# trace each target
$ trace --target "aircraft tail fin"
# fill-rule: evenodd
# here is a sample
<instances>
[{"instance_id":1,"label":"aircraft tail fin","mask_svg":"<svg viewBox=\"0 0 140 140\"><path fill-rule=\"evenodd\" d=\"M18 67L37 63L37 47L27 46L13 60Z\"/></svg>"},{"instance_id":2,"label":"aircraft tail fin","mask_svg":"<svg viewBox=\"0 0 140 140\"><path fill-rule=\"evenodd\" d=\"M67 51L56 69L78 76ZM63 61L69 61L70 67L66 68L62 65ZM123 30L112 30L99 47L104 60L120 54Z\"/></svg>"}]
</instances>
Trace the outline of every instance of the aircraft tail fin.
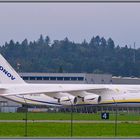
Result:
<instances>
[{"instance_id":1,"label":"aircraft tail fin","mask_svg":"<svg viewBox=\"0 0 140 140\"><path fill-rule=\"evenodd\" d=\"M3 84L21 84L26 83L24 81L18 74L11 66L0 53L0 83Z\"/></svg>"}]
</instances>

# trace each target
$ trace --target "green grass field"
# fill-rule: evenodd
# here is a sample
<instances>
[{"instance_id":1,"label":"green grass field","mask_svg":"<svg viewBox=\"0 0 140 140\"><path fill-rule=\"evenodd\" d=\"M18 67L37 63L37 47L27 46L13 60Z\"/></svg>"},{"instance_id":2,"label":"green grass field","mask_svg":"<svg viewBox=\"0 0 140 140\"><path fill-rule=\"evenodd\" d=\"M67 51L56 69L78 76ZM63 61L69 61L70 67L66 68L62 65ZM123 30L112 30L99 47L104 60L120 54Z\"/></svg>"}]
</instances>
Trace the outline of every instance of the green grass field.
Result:
<instances>
[{"instance_id":1,"label":"green grass field","mask_svg":"<svg viewBox=\"0 0 140 140\"><path fill-rule=\"evenodd\" d=\"M31 122L27 124L27 130L28 137L70 137L71 135L71 123L50 123L42 122L44 123L35 122ZM105 123L101 122L103 123L73 123L73 137L114 137L115 133L115 124L113 123ZM125 122L123 123L118 123L117 126L117 136L120 137L140 137L140 123L129 123L126 121L140 121L140 114L136 113L135 115L134 113L128 114L124 113L119 114L118 112L118 120L121 120ZM25 124L24 122L20 123L1 122L0 125L0 137L24 137L25 135ZM69 113L28 113L28 120L70 120L71 118L71 114ZM73 120L101 120L100 113L96 114L89 114L73 113ZM21 120L25 119L25 113L0 113L0 120ZM110 119L108 120L114 120L115 118L115 114L110 114Z\"/></svg>"},{"instance_id":2,"label":"green grass field","mask_svg":"<svg viewBox=\"0 0 140 140\"><path fill-rule=\"evenodd\" d=\"M71 127L69 123L28 123L27 127L28 131L27 132L28 137L70 137L71 135ZM97 124L89 124L91 123L81 124L76 123L74 124L73 125L73 137L114 137L114 124L103 124L105 123ZM3 137L24 137L25 135L25 124L23 123L0 123L0 136ZM120 123L122 124L118 124L118 129L117 136L120 137L140 137L140 124L136 124Z\"/></svg>"},{"instance_id":3,"label":"green grass field","mask_svg":"<svg viewBox=\"0 0 140 140\"><path fill-rule=\"evenodd\" d=\"M69 113L28 113L28 120L70 120L71 118L71 114ZM73 119L76 120L101 120L100 112L99 114L87 114L77 113L73 113ZM25 113L0 113L0 120L21 120L25 119ZM138 114L130 113L132 114L122 113L118 113L118 120L129 121L140 121L140 114L136 113ZM110 114L110 119L108 120L114 120L115 118L115 114Z\"/></svg>"}]
</instances>

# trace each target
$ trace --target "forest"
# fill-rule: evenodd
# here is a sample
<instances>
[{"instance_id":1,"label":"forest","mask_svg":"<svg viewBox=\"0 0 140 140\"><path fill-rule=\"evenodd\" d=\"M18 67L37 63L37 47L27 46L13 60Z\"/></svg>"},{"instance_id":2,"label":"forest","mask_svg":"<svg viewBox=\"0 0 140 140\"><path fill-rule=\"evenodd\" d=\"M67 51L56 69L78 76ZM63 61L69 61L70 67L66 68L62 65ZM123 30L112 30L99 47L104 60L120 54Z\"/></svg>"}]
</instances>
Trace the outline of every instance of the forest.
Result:
<instances>
[{"instance_id":1,"label":"forest","mask_svg":"<svg viewBox=\"0 0 140 140\"><path fill-rule=\"evenodd\" d=\"M96 73L101 74L99 73L111 74L115 76L123 76L140 77L140 48L135 49L127 46L127 45L123 46L115 45L115 44L112 38L104 39L106 38L98 36L93 36L89 42L84 39L81 43L77 43L70 41L67 37L62 40L53 40L52 42L49 36L44 37L43 35L40 35L39 39L32 41L28 41L28 39L24 39L21 43L19 42L14 42L14 40L10 40L9 42L5 42L5 44L0 47L0 52L15 69L19 72L43 72L58 73L56 72L63 73Z\"/></svg>"}]
</instances>

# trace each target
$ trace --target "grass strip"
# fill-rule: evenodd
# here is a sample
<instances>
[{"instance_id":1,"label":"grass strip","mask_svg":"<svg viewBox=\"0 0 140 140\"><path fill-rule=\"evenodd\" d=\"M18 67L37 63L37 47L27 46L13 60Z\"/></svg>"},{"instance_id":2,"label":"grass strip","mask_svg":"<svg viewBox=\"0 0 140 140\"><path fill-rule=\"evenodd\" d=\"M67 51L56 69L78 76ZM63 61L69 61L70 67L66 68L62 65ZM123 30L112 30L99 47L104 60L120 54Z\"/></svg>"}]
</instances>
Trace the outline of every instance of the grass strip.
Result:
<instances>
[{"instance_id":1,"label":"grass strip","mask_svg":"<svg viewBox=\"0 0 140 140\"><path fill-rule=\"evenodd\" d=\"M70 123L28 123L27 128L27 136L30 137L70 137L71 135L71 127ZM85 123L74 123L73 126L73 137L114 137L115 131L115 129L114 124L108 124L102 123L98 124L94 123L95 124ZM0 123L0 137L24 137L25 135L25 124L23 123ZM117 127L117 137L140 137L140 124L126 123L119 123Z\"/></svg>"},{"instance_id":2,"label":"grass strip","mask_svg":"<svg viewBox=\"0 0 140 140\"><path fill-rule=\"evenodd\" d=\"M28 113L28 119L31 120L70 120L71 118L71 114L69 113ZM76 120L101 120L101 118L100 113L96 114L91 114L77 113L73 113L73 119ZM21 120L25 119L25 113L0 113L0 120ZM128 114L126 113L122 113L120 114L119 112L118 116L118 120L123 121L140 121L140 114L137 113L137 114L132 113ZM109 120L114 120L115 118L115 114L111 114L110 112L110 116Z\"/></svg>"}]
</instances>

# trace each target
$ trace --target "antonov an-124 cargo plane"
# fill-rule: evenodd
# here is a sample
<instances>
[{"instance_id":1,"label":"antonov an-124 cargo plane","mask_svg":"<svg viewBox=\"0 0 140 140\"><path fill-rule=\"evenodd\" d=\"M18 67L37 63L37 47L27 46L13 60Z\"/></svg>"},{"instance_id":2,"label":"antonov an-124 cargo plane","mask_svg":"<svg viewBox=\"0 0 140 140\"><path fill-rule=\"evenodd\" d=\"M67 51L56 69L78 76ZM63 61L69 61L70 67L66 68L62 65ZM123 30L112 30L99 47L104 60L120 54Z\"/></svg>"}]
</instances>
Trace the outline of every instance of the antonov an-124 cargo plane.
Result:
<instances>
[{"instance_id":1,"label":"antonov an-124 cargo plane","mask_svg":"<svg viewBox=\"0 0 140 140\"><path fill-rule=\"evenodd\" d=\"M140 108L140 85L116 85L108 84L110 85L104 84L52 84L29 84L24 81L3 57L4 56L0 55L0 96L23 104L40 105L54 106L73 105L87 105L91 104L96 105L111 105L115 104L124 106L139 106Z\"/></svg>"}]
</instances>

